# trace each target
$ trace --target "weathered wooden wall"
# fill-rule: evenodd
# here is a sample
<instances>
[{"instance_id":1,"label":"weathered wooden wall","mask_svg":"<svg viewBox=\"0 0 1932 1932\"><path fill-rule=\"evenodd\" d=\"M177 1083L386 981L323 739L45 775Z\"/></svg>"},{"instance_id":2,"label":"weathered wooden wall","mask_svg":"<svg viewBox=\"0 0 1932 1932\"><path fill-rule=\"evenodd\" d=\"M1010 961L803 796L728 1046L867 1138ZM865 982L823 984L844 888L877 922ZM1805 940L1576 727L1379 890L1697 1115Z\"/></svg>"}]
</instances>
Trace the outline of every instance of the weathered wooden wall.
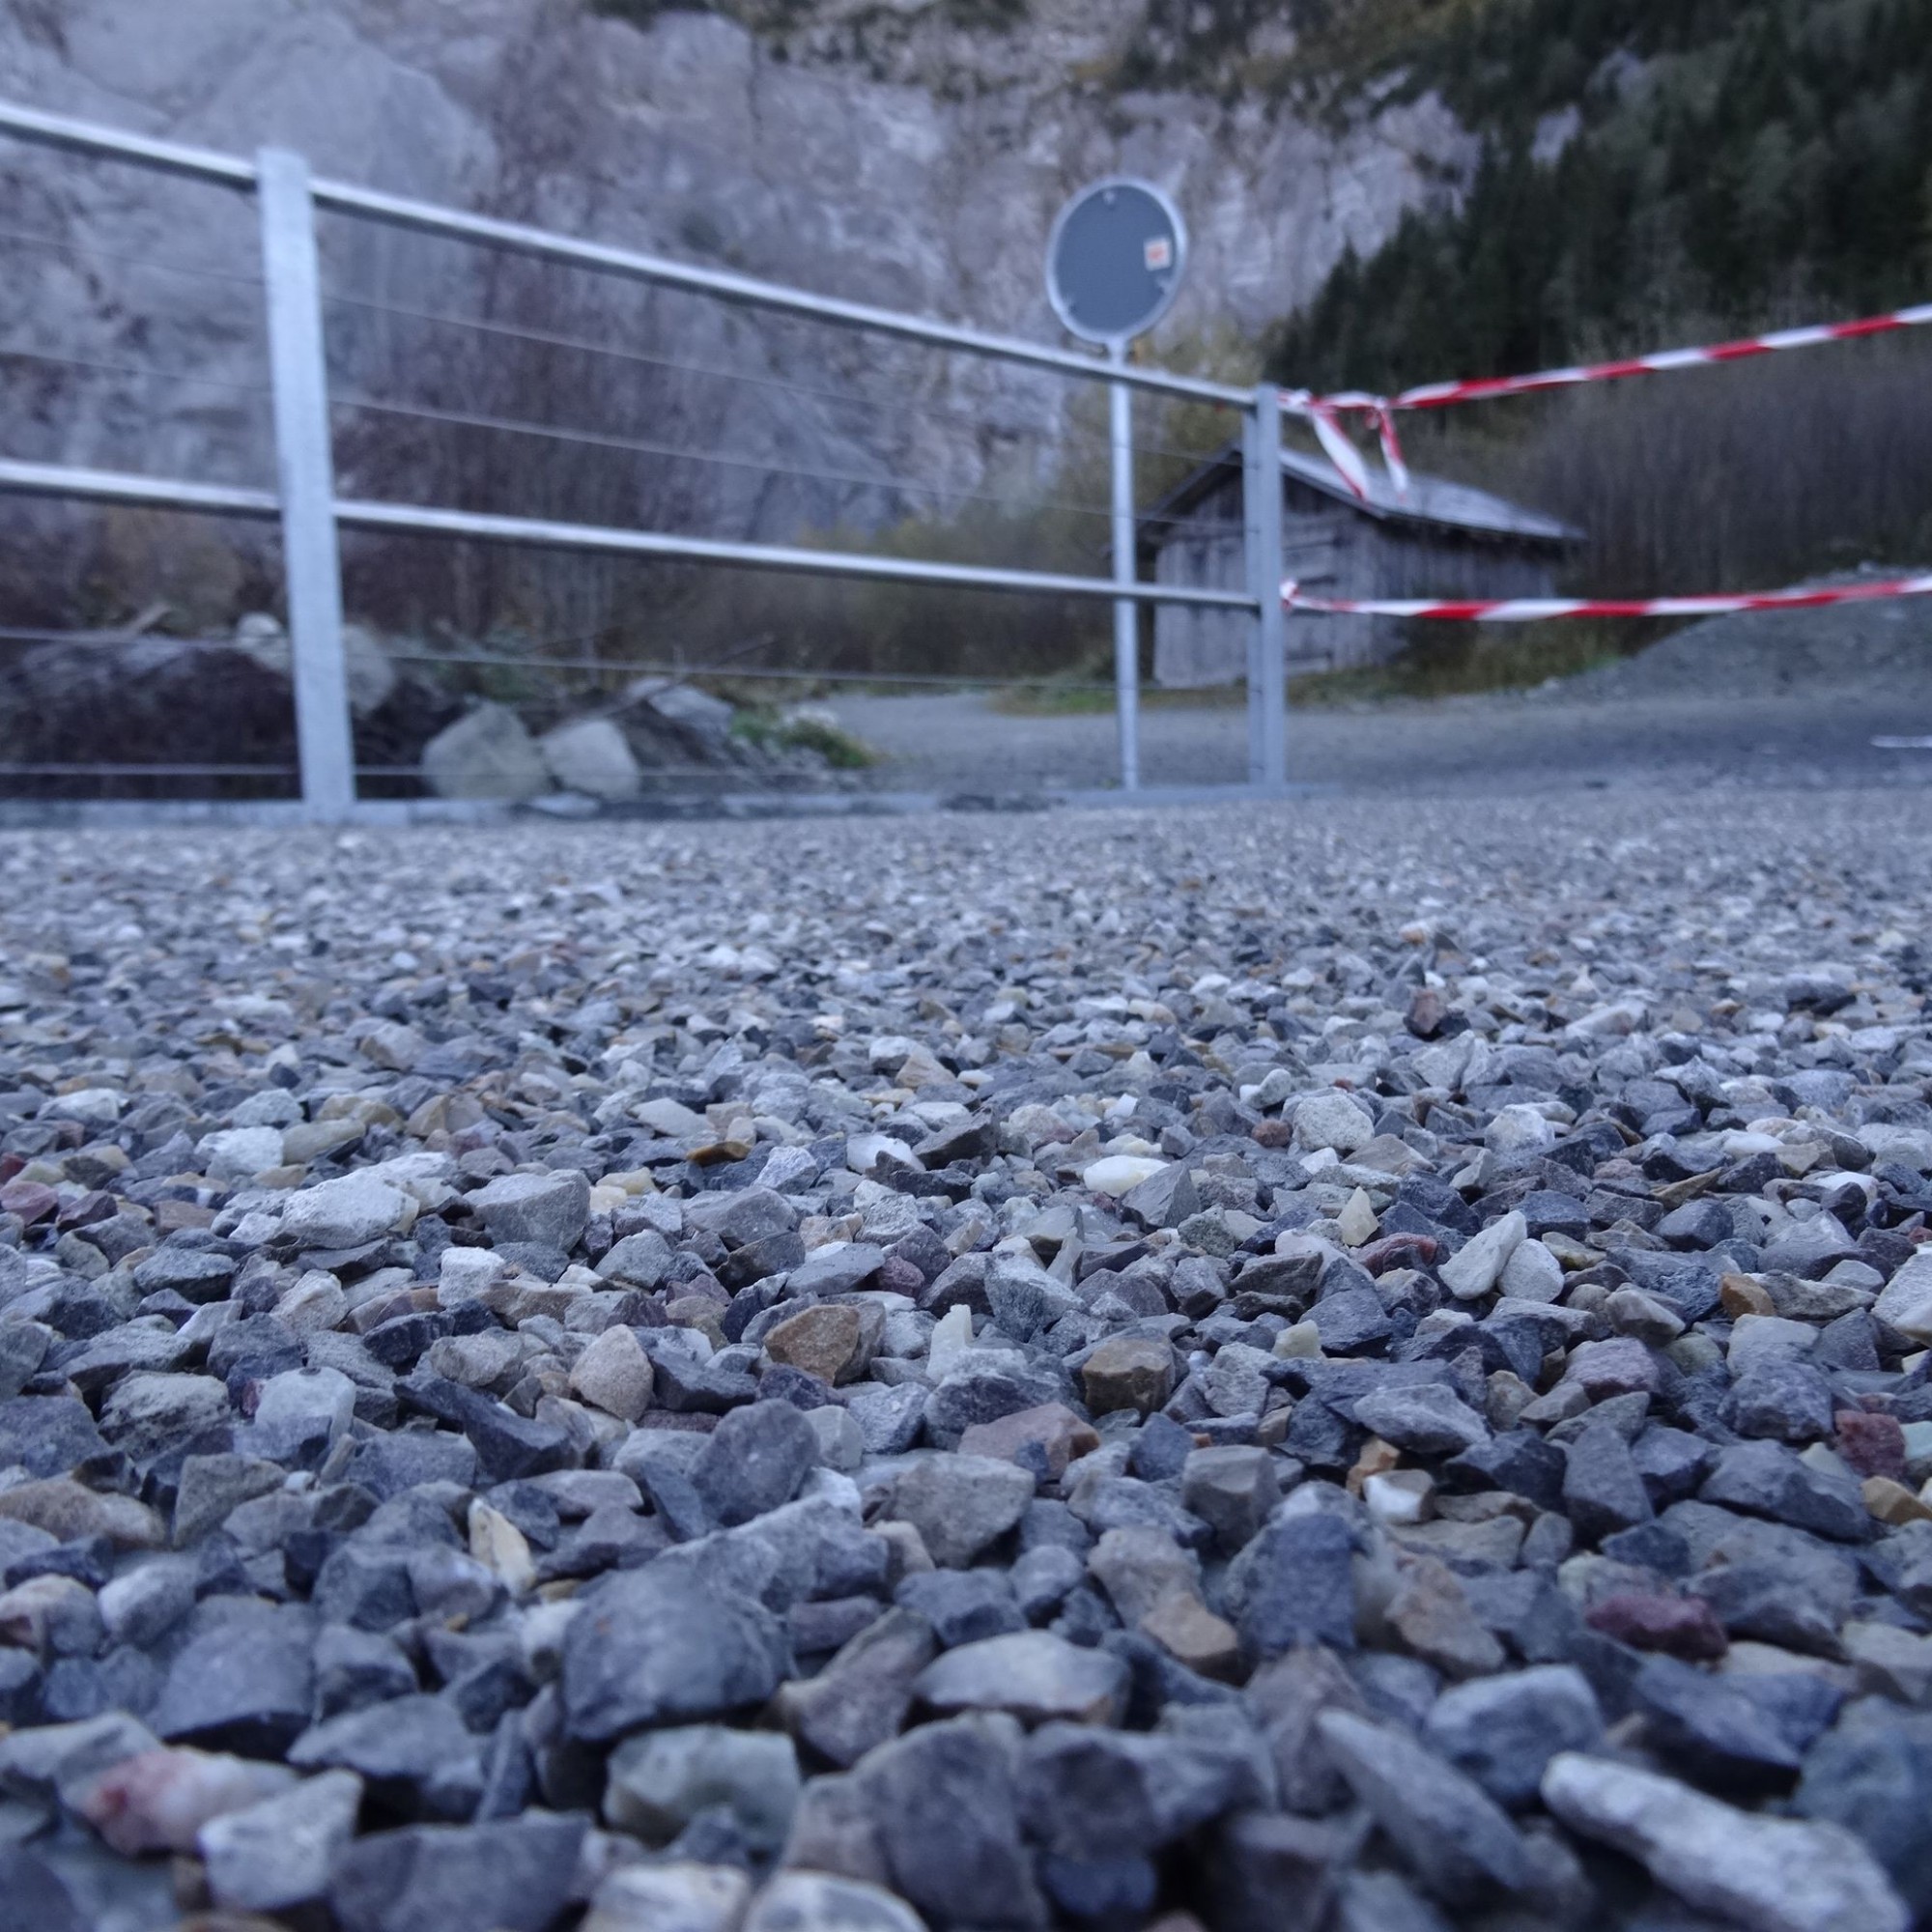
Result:
<instances>
[{"instance_id":1,"label":"weathered wooden wall","mask_svg":"<svg viewBox=\"0 0 1932 1932\"><path fill-rule=\"evenodd\" d=\"M1554 566L1548 546L1503 538L1463 536L1446 528L1377 521L1290 478L1284 480L1284 568L1315 594L1332 597L1520 597L1552 595ZM1158 582L1179 586L1237 588L1243 585L1240 482L1233 473L1190 510L1156 552L1153 576ZM1245 673L1249 621L1234 613L1161 606L1153 620L1155 683L1170 689L1237 682ZM1403 627L1399 619L1298 615L1289 621L1290 663L1321 661L1340 668L1385 662L1402 646Z\"/></svg>"}]
</instances>

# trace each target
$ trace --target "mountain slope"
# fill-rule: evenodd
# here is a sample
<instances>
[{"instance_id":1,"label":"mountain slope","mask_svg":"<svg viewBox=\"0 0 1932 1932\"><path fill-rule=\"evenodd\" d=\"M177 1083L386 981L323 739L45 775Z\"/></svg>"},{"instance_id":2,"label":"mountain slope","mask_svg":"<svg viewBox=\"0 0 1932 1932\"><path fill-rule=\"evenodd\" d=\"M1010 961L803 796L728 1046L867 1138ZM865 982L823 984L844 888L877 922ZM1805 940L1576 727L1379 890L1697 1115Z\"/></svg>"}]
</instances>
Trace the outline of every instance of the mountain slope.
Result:
<instances>
[{"instance_id":1,"label":"mountain slope","mask_svg":"<svg viewBox=\"0 0 1932 1932\"><path fill-rule=\"evenodd\" d=\"M242 153L266 141L300 148L326 173L846 296L1059 341L1041 284L1041 251L1054 210L1082 182L1116 170L1148 174L1179 195L1196 242L1184 297L1150 348L1153 355L1251 377L1267 323L1312 295L1345 248L1374 249L1407 209L1447 193L1475 156L1457 120L1426 87L1337 118L1289 97L1269 78L1298 60L1296 35L1273 7L1210 32L1170 0L730 0L673 7L647 0L0 0L0 97ZM331 359L340 395L339 458L350 487L508 512L767 538L920 523L907 547L933 549L927 528L1072 492L1096 497L1094 397L1073 384L332 220L326 223ZM262 362L249 209L232 197L0 139L0 448L17 456L259 482L270 476ZM494 552L463 566L422 545L384 576L356 546L352 589L373 615L582 634L665 601L647 579L577 562L561 573ZM163 544L75 545L76 512L12 505L5 602L16 613L109 615L187 591L138 561ZM597 448L447 421L455 414L588 428L607 440ZM273 550L243 531L242 577L272 594ZM1090 568L1106 526L1087 519L1071 559ZM219 587L239 573L204 555L189 575Z\"/></svg>"},{"instance_id":2,"label":"mountain slope","mask_svg":"<svg viewBox=\"0 0 1932 1932\"><path fill-rule=\"evenodd\" d=\"M1819 314L1862 313L1923 298L1932 278L1932 0L1491 0L1487 5L1432 11L1380 56L1395 98L1438 91L1485 144L1471 188L1453 205L1410 212L1379 250L1346 254L1317 298L1280 330L1273 360L1298 383L1395 386L1450 374L1481 376L1654 345L1684 327L1747 327Z\"/></svg>"},{"instance_id":3,"label":"mountain slope","mask_svg":"<svg viewBox=\"0 0 1932 1932\"><path fill-rule=\"evenodd\" d=\"M1197 244L1185 296L1151 350L1186 358L1224 345L1233 364L1269 320L1312 294L1345 247L1370 248L1473 156L1452 117L1425 91L1337 127L1253 93L1208 99L1176 86L1122 92L1122 72L1142 22L1104 0L1028 0L1020 18L1000 0L909 0L889 9L836 0L749 0L729 8L663 7L641 0L5 0L0 6L0 95L142 129L244 152L265 139L304 149L320 170L850 296L1058 340L1041 284L1041 250L1054 209L1082 181L1116 169L1146 173L1179 193ZM867 456L969 487L1010 459L1018 431L1060 416L1065 390L1025 376L886 351L844 334L757 325L690 300L661 299L649 324L689 354L740 358L748 373L816 377L876 362L888 375L875 422L830 424L812 408L706 395L695 405L709 425L746 424L748 455L789 453L825 468ZM4 141L0 186L32 227L127 254L133 240L232 267L251 246L237 211L128 171L96 169ZM188 291L16 274L0 279L0 341L83 336L109 359L133 332L175 335L184 354L227 357L219 327L196 320ZM489 263L332 224L331 260L355 291L486 300ZM31 426L48 454L92 452L115 412L112 389L59 394ZM784 495L765 510L741 489L698 494L707 507L767 526L853 507L821 490ZM347 375L384 373L405 331L342 321ZM968 404L984 418L970 428L920 419L923 401ZM17 387L0 405L11 441L22 424Z\"/></svg>"},{"instance_id":4,"label":"mountain slope","mask_svg":"<svg viewBox=\"0 0 1932 1932\"><path fill-rule=\"evenodd\" d=\"M1330 9L1306 54L1325 56L1333 94L1396 101L1425 93L1447 100L1483 149L1465 190L1410 210L1379 249L1347 251L1319 295L1275 328L1268 366L1293 384L1392 388L1662 349L1770 327L1870 313L1932 298L1932 0L1365 0ZM1411 418L1406 430L1415 458L1556 512L1592 533L1570 581L1577 591L1619 596L1753 587L1879 559L1913 568L1932 555L1932 330L1916 335Z\"/></svg>"}]
</instances>

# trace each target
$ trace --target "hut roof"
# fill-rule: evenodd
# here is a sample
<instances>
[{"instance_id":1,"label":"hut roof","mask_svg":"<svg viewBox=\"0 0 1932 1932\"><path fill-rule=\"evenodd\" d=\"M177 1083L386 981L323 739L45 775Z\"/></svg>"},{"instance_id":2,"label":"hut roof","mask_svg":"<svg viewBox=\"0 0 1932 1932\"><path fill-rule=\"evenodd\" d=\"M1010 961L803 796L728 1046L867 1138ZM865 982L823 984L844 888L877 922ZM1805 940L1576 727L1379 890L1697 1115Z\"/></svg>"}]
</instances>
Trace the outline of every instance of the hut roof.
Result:
<instances>
[{"instance_id":1,"label":"hut roof","mask_svg":"<svg viewBox=\"0 0 1932 1932\"><path fill-rule=\"evenodd\" d=\"M1285 446L1280 454L1284 474L1334 499L1345 508L1378 522L1444 528L1463 533L1525 540L1543 545L1567 546L1584 541L1585 532L1557 519L1475 488L1421 472L1411 472L1409 494L1399 497L1384 468L1372 458L1369 463L1369 499L1358 498L1327 458ZM1183 517L1240 465L1239 444L1230 443L1204 462L1142 516L1141 542L1155 547L1164 540L1174 518Z\"/></svg>"}]
</instances>

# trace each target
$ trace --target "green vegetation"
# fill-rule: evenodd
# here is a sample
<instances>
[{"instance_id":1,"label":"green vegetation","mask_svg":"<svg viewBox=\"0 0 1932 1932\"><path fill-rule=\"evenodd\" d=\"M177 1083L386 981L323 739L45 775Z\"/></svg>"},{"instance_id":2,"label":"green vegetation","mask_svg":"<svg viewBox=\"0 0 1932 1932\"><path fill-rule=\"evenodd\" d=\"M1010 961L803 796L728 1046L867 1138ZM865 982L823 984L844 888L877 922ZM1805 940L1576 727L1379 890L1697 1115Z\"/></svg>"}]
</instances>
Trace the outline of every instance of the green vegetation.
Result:
<instances>
[{"instance_id":1,"label":"green vegetation","mask_svg":"<svg viewBox=\"0 0 1932 1932\"><path fill-rule=\"evenodd\" d=\"M1088 598L939 588L915 583L788 576L712 567L663 573L657 604L696 661L715 660L755 638L773 640L756 661L771 668L814 668L843 673L916 673L958 679L961 684L1018 676L1082 680L1111 675L1111 615L1106 605ZM972 495L881 526L856 524L802 532L797 540L810 547L914 561L937 561L1093 578L1110 568L1105 392L1085 385L1068 403L1067 430L1051 472L1041 473L1037 447L1018 446L992 465ZM1229 437L1229 418L1209 406L1154 399L1137 406L1137 433L1161 452L1142 458L1137 478L1141 501L1151 501ZM1180 362L1220 376L1234 367L1229 344L1193 344Z\"/></svg>"},{"instance_id":2,"label":"green vegetation","mask_svg":"<svg viewBox=\"0 0 1932 1932\"><path fill-rule=\"evenodd\" d=\"M708 0L585 0L586 11L597 15L624 20L640 28L648 27L662 14L671 12L713 12Z\"/></svg>"},{"instance_id":3,"label":"green vegetation","mask_svg":"<svg viewBox=\"0 0 1932 1932\"><path fill-rule=\"evenodd\" d=\"M1279 0L1216 0L1216 4L1202 6L1198 0L1147 0L1143 22L1109 76L1117 87L1203 88L1247 77L1247 53L1256 32L1282 14ZM1292 19L1306 11L1305 0L1293 0L1287 11Z\"/></svg>"},{"instance_id":4,"label":"green vegetation","mask_svg":"<svg viewBox=\"0 0 1932 1932\"><path fill-rule=\"evenodd\" d=\"M834 770L860 770L877 763L877 754L862 740L841 728L831 716L817 713L814 707L800 707L790 710L763 706L740 710L732 723L732 733L746 741L776 750L804 750L819 753Z\"/></svg>"},{"instance_id":5,"label":"green vegetation","mask_svg":"<svg viewBox=\"0 0 1932 1932\"><path fill-rule=\"evenodd\" d=\"M1891 308L1932 292L1932 0L1307 0L1303 80L1335 115L1435 89L1483 140L1481 158L1464 190L1410 214L1372 257L1346 254L1315 299L1276 329L1270 370L1295 385L1392 389L1445 378L1511 373ZM1932 343L1911 338L1410 418L1404 428L1413 461L1564 515L1591 534L1566 587L1601 594L1747 587L1882 558L1910 564L1932 554ZM1555 639L1532 634L1554 669Z\"/></svg>"},{"instance_id":6,"label":"green vegetation","mask_svg":"<svg viewBox=\"0 0 1932 1932\"><path fill-rule=\"evenodd\" d=\"M1932 0L1495 0L1425 9L1382 3L1349 9L1354 43L1333 28L1327 53L1346 72L1349 44L1401 74L1399 92L1437 89L1486 142L1482 162L1461 205L1412 214L1370 260L1346 255L1316 300L1280 330L1271 363L1297 384L1391 387L1445 376L1499 373L1652 345L1674 324L1746 328L1815 313L1860 313L1920 298L1932 271ZM1576 131L1555 159L1538 159L1537 134L1567 114Z\"/></svg>"},{"instance_id":7,"label":"green vegetation","mask_svg":"<svg viewBox=\"0 0 1932 1932\"><path fill-rule=\"evenodd\" d=\"M971 680L1026 673L1081 657L1105 636L1106 612L1089 600L943 589L913 583L710 568L664 572L656 604L694 662L719 661L750 639L768 639L753 661L768 668L811 668L849 674L915 672ZM801 535L805 546L846 554L1093 574L1104 569L1105 520L1048 508L1016 492L1012 510L994 503L970 502L952 516L912 517L879 529L849 526Z\"/></svg>"},{"instance_id":8,"label":"green vegetation","mask_svg":"<svg viewBox=\"0 0 1932 1932\"><path fill-rule=\"evenodd\" d=\"M1302 707L1406 699L1429 699L1524 689L1611 664L1666 635L1675 625L1580 622L1543 627L1410 624L1401 654L1384 665L1304 674L1291 681L1291 702ZM1018 718L1112 714L1116 698L1097 659L1067 679L1047 679L999 690L991 703L996 713ZM1143 689L1142 709L1179 710L1236 707L1247 702L1243 685L1179 690Z\"/></svg>"},{"instance_id":9,"label":"green vegetation","mask_svg":"<svg viewBox=\"0 0 1932 1932\"><path fill-rule=\"evenodd\" d=\"M1113 685L1091 677L1085 682L1047 680L1005 688L994 696L991 708L1002 715L1019 717L1056 717L1111 714L1117 709ZM1183 710L1231 707L1245 703L1244 687L1231 685L1180 690L1142 689L1140 700L1142 709Z\"/></svg>"},{"instance_id":10,"label":"green vegetation","mask_svg":"<svg viewBox=\"0 0 1932 1932\"><path fill-rule=\"evenodd\" d=\"M1430 699L1531 688L1551 679L1574 676L1629 656L1664 634L1673 626L1577 621L1548 626L1482 626L1413 623L1402 652L1385 665L1307 674L1291 681L1291 702L1302 706L1397 699Z\"/></svg>"}]
</instances>

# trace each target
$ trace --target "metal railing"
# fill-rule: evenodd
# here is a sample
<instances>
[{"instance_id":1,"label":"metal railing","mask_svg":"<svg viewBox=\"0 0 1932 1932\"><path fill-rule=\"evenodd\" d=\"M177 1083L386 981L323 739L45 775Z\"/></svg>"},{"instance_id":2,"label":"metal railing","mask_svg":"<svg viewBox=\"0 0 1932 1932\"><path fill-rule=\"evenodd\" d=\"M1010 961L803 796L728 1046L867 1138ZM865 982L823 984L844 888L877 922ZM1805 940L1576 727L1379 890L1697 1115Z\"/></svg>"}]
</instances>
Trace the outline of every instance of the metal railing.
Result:
<instances>
[{"instance_id":1,"label":"metal railing","mask_svg":"<svg viewBox=\"0 0 1932 1932\"><path fill-rule=\"evenodd\" d=\"M250 159L128 133L0 102L0 134L179 176L255 197L259 219L278 488L274 491L0 457L0 489L30 495L279 522L283 547L301 795L305 815L324 823L352 817L357 803L344 642L339 535L344 529L460 538L610 555L725 565L898 583L1105 600L1116 610L1116 694L1122 789L1140 789L1137 611L1147 605L1190 606L1245 614L1251 621L1246 669L1249 785L1277 792L1286 782L1286 634L1281 596L1280 403L1273 386L1239 387L843 299L314 177L301 155L270 147ZM1112 575L1104 578L932 561L347 497L336 490L332 402L326 359L325 289L316 228L319 210L721 300L1109 385ZM1232 408L1242 414L1245 582L1239 590L1160 584L1138 579L1131 410L1133 392Z\"/></svg>"}]
</instances>

